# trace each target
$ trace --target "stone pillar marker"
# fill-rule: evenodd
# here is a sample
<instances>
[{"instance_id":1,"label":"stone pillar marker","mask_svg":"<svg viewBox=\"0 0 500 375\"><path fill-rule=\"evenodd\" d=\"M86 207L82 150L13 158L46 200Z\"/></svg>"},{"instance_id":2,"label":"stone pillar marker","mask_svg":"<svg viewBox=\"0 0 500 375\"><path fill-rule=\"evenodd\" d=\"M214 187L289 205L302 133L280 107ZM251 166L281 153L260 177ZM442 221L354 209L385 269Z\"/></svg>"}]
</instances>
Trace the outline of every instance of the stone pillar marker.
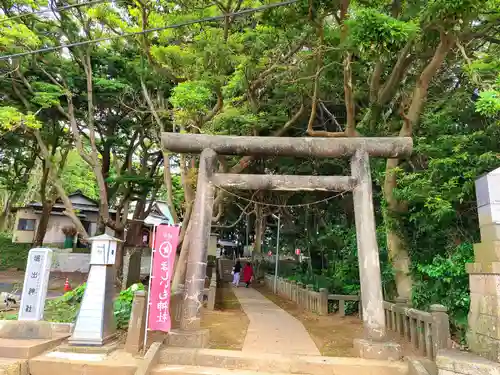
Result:
<instances>
[{"instance_id":1,"label":"stone pillar marker","mask_svg":"<svg viewBox=\"0 0 500 375\"><path fill-rule=\"evenodd\" d=\"M374 212L372 197L372 181L368 154L365 150L361 149L355 152L351 160L351 176L357 179L357 185L353 191L353 196L357 237L357 243L361 290L361 298L362 314L365 338L354 340L354 349L357 355L363 358L380 359L400 359L402 355L400 345L393 343L384 343L386 332L385 315L384 311L378 246L376 238L376 232Z\"/></svg>"},{"instance_id":2,"label":"stone pillar marker","mask_svg":"<svg viewBox=\"0 0 500 375\"><path fill-rule=\"evenodd\" d=\"M475 263L466 264L466 269L469 275L470 291L470 307L468 319L469 327L467 337L470 350L493 361L500 361L500 226L500 167L476 180L476 195L481 238L481 242L474 245L474 253Z\"/></svg>"},{"instance_id":3,"label":"stone pillar marker","mask_svg":"<svg viewBox=\"0 0 500 375\"><path fill-rule=\"evenodd\" d=\"M32 248L29 253L22 294L18 320L32 320L37 321L43 319L44 308L45 304L52 261L52 250L47 248Z\"/></svg>"},{"instance_id":4,"label":"stone pillar marker","mask_svg":"<svg viewBox=\"0 0 500 375\"><path fill-rule=\"evenodd\" d=\"M147 295L147 291L139 290L135 291L128 328L125 346L126 351L134 355L138 354L141 350L143 348L146 322L147 318L146 315Z\"/></svg>"},{"instance_id":5,"label":"stone pillar marker","mask_svg":"<svg viewBox=\"0 0 500 375\"><path fill-rule=\"evenodd\" d=\"M105 234L88 239L92 242L90 265L91 265L88 277L87 284L76 322L74 331L69 340L69 345L84 346L101 346L112 340L116 333L116 324L114 318L113 308L115 293L115 266L117 244L120 240Z\"/></svg>"}]
</instances>

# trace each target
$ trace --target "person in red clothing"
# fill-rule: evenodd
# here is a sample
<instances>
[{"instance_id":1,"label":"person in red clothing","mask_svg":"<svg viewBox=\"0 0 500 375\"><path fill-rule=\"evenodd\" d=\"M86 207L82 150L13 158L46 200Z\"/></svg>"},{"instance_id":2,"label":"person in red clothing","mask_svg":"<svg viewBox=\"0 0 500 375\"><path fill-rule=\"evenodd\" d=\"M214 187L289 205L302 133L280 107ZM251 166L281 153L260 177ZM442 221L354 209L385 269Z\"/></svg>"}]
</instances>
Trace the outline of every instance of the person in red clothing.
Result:
<instances>
[{"instance_id":1,"label":"person in red clothing","mask_svg":"<svg viewBox=\"0 0 500 375\"><path fill-rule=\"evenodd\" d=\"M243 270L243 280L246 285L246 288L248 288L251 282L254 275L253 270L251 263L247 262Z\"/></svg>"}]
</instances>

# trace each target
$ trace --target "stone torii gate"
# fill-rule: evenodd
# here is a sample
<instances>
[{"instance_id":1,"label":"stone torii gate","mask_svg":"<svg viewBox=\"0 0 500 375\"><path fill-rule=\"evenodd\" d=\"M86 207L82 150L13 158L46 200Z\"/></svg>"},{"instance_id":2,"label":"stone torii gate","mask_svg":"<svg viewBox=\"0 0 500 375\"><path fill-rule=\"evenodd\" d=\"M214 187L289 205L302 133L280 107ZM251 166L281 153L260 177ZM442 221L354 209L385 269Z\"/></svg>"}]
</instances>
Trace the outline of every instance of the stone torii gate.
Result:
<instances>
[{"instance_id":1,"label":"stone torii gate","mask_svg":"<svg viewBox=\"0 0 500 375\"><path fill-rule=\"evenodd\" d=\"M220 136L194 134L162 133L162 147L168 151L180 153L201 153L200 157L195 204L192 219L191 244L189 252L185 284L184 304L180 331L173 333L187 337L181 341L201 344L207 340L199 337L206 334L200 327L201 298L203 293L207 261L207 251L212 220L215 187L230 189L353 191L362 302L364 331L365 337L354 342L356 353L365 358L400 358L402 349L396 344L386 342L386 331L378 248L376 238L369 157L396 158L405 157L411 155L413 144L411 138L398 137L384 138L315 138ZM329 158L351 158L351 176L253 175L216 173L217 155L266 156L318 157Z\"/></svg>"}]
</instances>

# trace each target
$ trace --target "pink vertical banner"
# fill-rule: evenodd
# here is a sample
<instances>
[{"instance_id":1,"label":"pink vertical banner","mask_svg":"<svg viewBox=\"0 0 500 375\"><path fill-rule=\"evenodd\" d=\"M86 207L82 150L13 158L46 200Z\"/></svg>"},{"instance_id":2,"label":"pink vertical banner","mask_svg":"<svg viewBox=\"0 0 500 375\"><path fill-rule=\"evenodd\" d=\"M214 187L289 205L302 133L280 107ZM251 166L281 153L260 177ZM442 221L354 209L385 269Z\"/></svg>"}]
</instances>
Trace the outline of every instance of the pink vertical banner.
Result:
<instances>
[{"instance_id":1,"label":"pink vertical banner","mask_svg":"<svg viewBox=\"0 0 500 375\"><path fill-rule=\"evenodd\" d=\"M149 293L149 310L148 325L150 330L154 330L168 332L171 328L170 307L171 285L171 280L173 275L176 250L179 240L180 226L160 225L157 227L153 250L153 258L151 274L151 281Z\"/></svg>"}]
</instances>

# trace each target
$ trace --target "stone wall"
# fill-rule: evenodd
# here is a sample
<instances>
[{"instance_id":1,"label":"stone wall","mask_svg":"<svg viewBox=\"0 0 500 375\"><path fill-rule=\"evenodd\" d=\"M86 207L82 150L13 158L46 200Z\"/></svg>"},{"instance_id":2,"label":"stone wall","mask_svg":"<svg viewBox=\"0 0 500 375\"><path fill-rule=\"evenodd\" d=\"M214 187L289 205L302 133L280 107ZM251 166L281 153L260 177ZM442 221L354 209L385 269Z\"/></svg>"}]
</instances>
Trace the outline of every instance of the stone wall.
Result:
<instances>
[{"instance_id":1,"label":"stone wall","mask_svg":"<svg viewBox=\"0 0 500 375\"><path fill-rule=\"evenodd\" d=\"M80 253L63 252L54 250L52 260L51 272L57 272L68 273L73 272L88 273L90 266L90 254Z\"/></svg>"},{"instance_id":2,"label":"stone wall","mask_svg":"<svg viewBox=\"0 0 500 375\"><path fill-rule=\"evenodd\" d=\"M438 368L438 375L496 375L500 374L500 364L467 352L463 352L452 350L440 350L436 358L436 364Z\"/></svg>"}]
</instances>

